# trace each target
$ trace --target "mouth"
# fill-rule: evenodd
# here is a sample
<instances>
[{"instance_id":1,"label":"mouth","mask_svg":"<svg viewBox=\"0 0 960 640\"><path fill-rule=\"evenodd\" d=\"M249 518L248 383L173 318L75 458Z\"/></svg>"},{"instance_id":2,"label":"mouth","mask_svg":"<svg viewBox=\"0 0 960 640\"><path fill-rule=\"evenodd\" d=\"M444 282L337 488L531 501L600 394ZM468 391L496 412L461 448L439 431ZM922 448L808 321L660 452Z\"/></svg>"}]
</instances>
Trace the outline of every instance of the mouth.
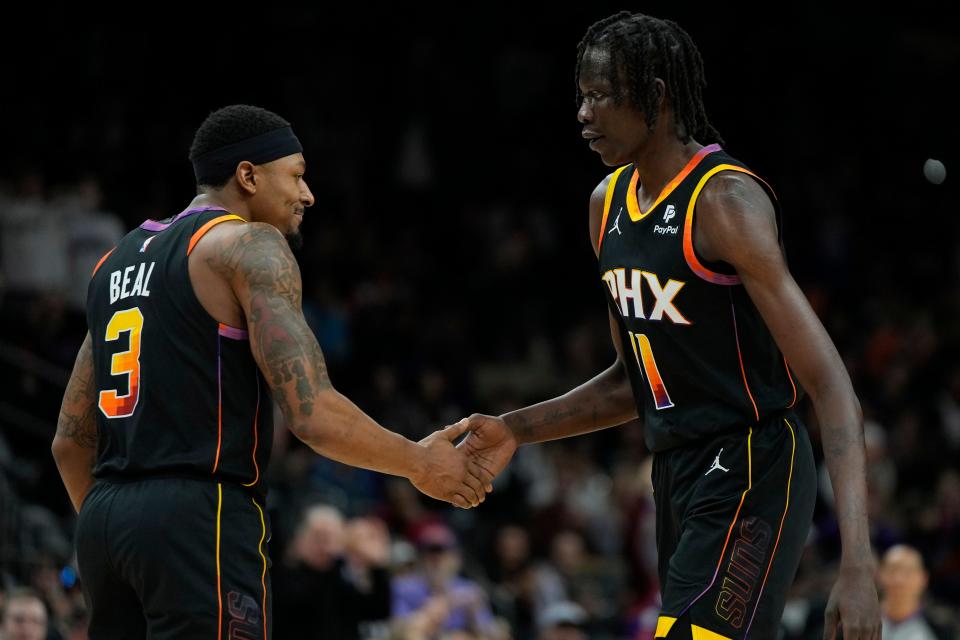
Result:
<instances>
[{"instance_id":1,"label":"mouth","mask_svg":"<svg viewBox=\"0 0 960 640\"><path fill-rule=\"evenodd\" d=\"M587 140L590 147L594 148L598 141L602 140L604 136L594 131L590 130L584 130L581 134L583 138Z\"/></svg>"}]
</instances>

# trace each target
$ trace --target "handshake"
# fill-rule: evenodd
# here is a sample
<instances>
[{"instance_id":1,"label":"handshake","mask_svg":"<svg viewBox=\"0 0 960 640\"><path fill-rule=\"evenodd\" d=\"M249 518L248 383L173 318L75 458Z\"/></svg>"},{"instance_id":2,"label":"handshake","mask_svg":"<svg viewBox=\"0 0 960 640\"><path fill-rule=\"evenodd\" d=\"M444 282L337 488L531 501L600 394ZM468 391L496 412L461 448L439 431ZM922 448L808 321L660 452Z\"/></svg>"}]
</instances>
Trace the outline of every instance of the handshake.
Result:
<instances>
[{"instance_id":1,"label":"handshake","mask_svg":"<svg viewBox=\"0 0 960 640\"><path fill-rule=\"evenodd\" d=\"M413 485L424 494L465 509L478 506L492 490L492 481L509 462L518 446L514 435L501 418L478 414L473 415L430 435L419 442L422 451L418 461L414 461L414 469L408 477ZM466 432L468 436L455 447L454 442Z\"/></svg>"}]
</instances>

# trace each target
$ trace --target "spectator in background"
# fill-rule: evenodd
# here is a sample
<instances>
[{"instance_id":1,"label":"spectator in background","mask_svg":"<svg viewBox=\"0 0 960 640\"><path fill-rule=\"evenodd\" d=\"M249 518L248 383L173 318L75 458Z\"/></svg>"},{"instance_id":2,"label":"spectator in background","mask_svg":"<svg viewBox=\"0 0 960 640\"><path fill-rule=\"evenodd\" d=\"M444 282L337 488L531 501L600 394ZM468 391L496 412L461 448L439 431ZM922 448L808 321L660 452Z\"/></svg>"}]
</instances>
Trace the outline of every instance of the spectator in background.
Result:
<instances>
[{"instance_id":1,"label":"spectator in background","mask_svg":"<svg viewBox=\"0 0 960 640\"><path fill-rule=\"evenodd\" d=\"M882 593L881 603L882 625L882 635L885 640L948 640L955 637L949 628L941 622L935 622L924 608L922 600L928 583L928 575L923 565L923 561L918 551L906 545L898 545L891 548L884 554L879 572L879 581Z\"/></svg>"},{"instance_id":2,"label":"spectator in background","mask_svg":"<svg viewBox=\"0 0 960 640\"><path fill-rule=\"evenodd\" d=\"M47 639L48 623L48 618L45 606L40 597L33 591L29 589L16 589L8 592L3 612L0 639L5 640L43 640Z\"/></svg>"},{"instance_id":3,"label":"spectator in background","mask_svg":"<svg viewBox=\"0 0 960 640\"><path fill-rule=\"evenodd\" d=\"M496 613L507 619L517 638L529 638L536 634L537 623L548 606L566 599L566 592L559 574L551 568L543 566L532 558L529 532L522 527L515 525L506 525L497 530L492 557L485 564L488 579L492 584L491 597Z\"/></svg>"},{"instance_id":4,"label":"spectator in background","mask_svg":"<svg viewBox=\"0 0 960 640\"><path fill-rule=\"evenodd\" d=\"M588 614L583 608L572 602L559 602L552 605L545 610L540 621L541 632L539 636L539 640L587 640L586 630L588 619Z\"/></svg>"},{"instance_id":5,"label":"spectator in background","mask_svg":"<svg viewBox=\"0 0 960 640\"><path fill-rule=\"evenodd\" d=\"M345 524L340 511L325 505L315 505L307 510L297 529L286 563L274 571L275 634L277 638L333 638L348 640L362 637L361 632L388 618L390 613L390 588L387 568L390 545L389 536L382 522L371 518L353 520Z\"/></svg>"},{"instance_id":6,"label":"spectator in background","mask_svg":"<svg viewBox=\"0 0 960 640\"><path fill-rule=\"evenodd\" d=\"M429 638L445 632L469 632L482 638L490 637L496 626L485 595L480 586L471 580L459 576L461 557L455 534L443 524L434 524L423 528L417 541L421 554L421 568L418 573L395 579L392 586L392 611L396 627L403 638Z\"/></svg>"}]
</instances>

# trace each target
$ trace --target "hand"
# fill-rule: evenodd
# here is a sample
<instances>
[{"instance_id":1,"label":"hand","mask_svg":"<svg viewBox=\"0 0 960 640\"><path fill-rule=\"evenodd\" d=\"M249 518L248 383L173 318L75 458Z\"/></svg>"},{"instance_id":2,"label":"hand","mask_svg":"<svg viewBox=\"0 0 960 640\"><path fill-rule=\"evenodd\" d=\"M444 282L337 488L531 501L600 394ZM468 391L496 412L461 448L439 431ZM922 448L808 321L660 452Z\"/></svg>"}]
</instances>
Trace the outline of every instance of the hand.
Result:
<instances>
[{"instance_id":1,"label":"hand","mask_svg":"<svg viewBox=\"0 0 960 640\"><path fill-rule=\"evenodd\" d=\"M411 482L418 490L433 498L446 501L464 509L476 506L485 499L484 483L479 476L472 475L468 470L467 454L453 446L453 442L470 428L464 420L430 435L418 443L423 449L418 473L410 478Z\"/></svg>"},{"instance_id":2,"label":"hand","mask_svg":"<svg viewBox=\"0 0 960 640\"><path fill-rule=\"evenodd\" d=\"M841 564L839 575L830 595L825 613L824 640L833 640L841 637L845 640L879 640L881 636L881 625L878 599L874 576L875 572L872 566L860 567L845 567ZM837 634L838 628L842 630L842 635Z\"/></svg>"},{"instance_id":3,"label":"hand","mask_svg":"<svg viewBox=\"0 0 960 640\"><path fill-rule=\"evenodd\" d=\"M492 491L492 481L510 461L517 447L515 436L503 420L498 417L479 414L474 414L460 422L466 424L471 433L467 437L458 447L468 455L471 474L482 479L487 492Z\"/></svg>"}]
</instances>

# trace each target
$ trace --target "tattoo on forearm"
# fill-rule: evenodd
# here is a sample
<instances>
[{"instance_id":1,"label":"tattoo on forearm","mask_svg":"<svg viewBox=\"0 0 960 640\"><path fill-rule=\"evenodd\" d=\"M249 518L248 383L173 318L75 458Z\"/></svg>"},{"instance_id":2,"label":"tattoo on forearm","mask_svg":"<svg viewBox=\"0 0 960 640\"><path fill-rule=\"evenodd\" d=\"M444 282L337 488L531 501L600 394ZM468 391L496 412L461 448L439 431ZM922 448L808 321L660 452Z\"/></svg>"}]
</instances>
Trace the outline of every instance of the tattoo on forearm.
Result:
<instances>
[{"instance_id":1,"label":"tattoo on forearm","mask_svg":"<svg viewBox=\"0 0 960 640\"><path fill-rule=\"evenodd\" d=\"M93 448L97 446L98 433L96 411L96 389L93 363L92 350L89 334L80 349L64 397L59 414L56 436L71 439L82 448Z\"/></svg>"},{"instance_id":2,"label":"tattoo on forearm","mask_svg":"<svg viewBox=\"0 0 960 640\"><path fill-rule=\"evenodd\" d=\"M207 262L210 267L245 289L242 293L249 299L247 323L254 355L265 371L271 387L278 390L292 385L291 393L277 392L274 396L289 427L297 428L293 421L297 415L312 415L318 394L331 386L324 357L315 337L302 317L302 288L300 270L285 240L272 228L250 223L235 240L226 243ZM299 406L295 412L290 399L293 395Z\"/></svg>"}]
</instances>

